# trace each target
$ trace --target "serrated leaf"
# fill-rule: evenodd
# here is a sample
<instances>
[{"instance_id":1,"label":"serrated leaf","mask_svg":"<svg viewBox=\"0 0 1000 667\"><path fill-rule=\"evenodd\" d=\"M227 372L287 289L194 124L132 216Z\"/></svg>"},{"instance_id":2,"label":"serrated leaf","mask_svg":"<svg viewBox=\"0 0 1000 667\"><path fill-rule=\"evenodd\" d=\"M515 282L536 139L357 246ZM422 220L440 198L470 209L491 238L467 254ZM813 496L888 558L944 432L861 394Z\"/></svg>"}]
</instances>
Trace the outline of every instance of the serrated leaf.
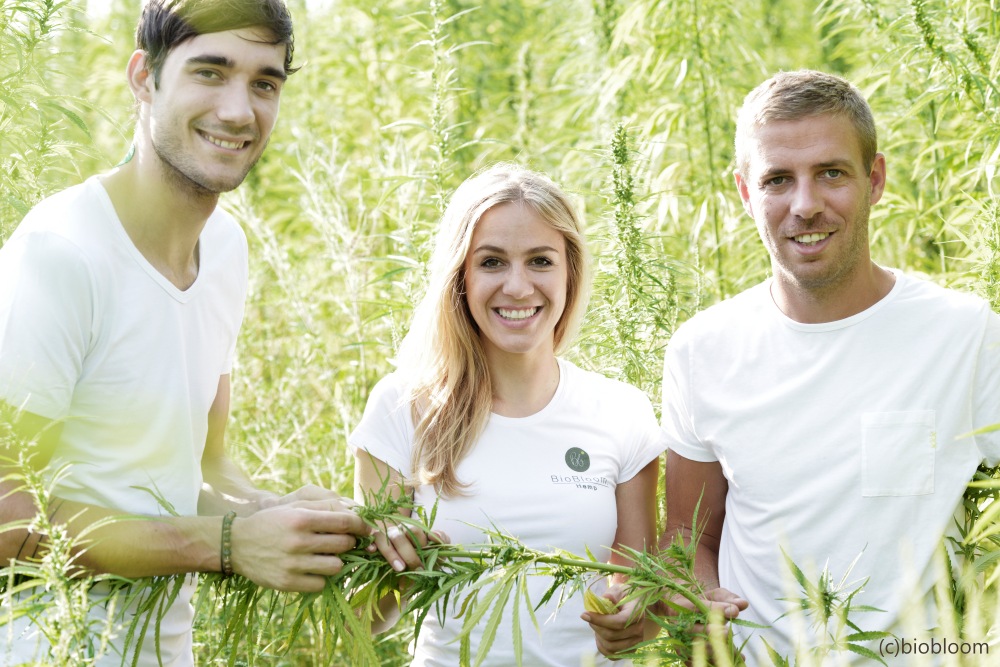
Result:
<instances>
[{"instance_id":1,"label":"serrated leaf","mask_svg":"<svg viewBox=\"0 0 1000 667\"><path fill-rule=\"evenodd\" d=\"M75 125L85 133L89 139L91 137L89 129L81 117L71 110L60 104L51 100L43 101L44 106L54 109L60 112L70 120Z\"/></svg>"},{"instance_id":2,"label":"serrated leaf","mask_svg":"<svg viewBox=\"0 0 1000 667\"><path fill-rule=\"evenodd\" d=\"M868 648L851 643L846 646L852 652L885 665L887 664L882 657Z\"/></svg>"},{"instance_id":3,"label":"serrated leaf","mask_svg":"<svg viewBox=\"0 0 1000 667\"><path fill-rule=\"evenodd\" d=\"M501 589L495 597L491 614L481 636L474 667L479 667L486 658L490 648L495 640L497 630L502 619L503 613L515 582L511 577L494 587Z\"/></svg>"}]
</instances>

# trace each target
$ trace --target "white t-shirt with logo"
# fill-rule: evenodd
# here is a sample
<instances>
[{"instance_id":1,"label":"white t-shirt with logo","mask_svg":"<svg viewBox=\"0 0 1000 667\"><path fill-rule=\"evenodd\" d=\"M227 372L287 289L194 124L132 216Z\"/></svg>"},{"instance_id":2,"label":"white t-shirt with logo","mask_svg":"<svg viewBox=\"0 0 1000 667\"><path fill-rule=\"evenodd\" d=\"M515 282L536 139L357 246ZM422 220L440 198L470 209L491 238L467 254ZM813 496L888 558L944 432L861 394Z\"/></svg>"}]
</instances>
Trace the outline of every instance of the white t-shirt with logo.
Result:
<instances>
[{"instance_id":1,"label":"white t-shirt with logo","mask_svg":"<svg viewBox=\"0 0 1000 667\"><path fill-rule=\"evenodd\" d=\"M929 590L940 574L933 562L944 534L955 534L953 516L979 462L1000 460L1000 431L972 435L974 429L1000 423L1000 319L983 300L898 273L891 292L870 308L844 320L808 325L790 320L774 305L767 282L698 314L675 333L666 353L663 424L670 448L691 461L719 461L729 484L719 560L720 584L748 599L750 607L741 617L774 627L760 631L734 627L739 638L753 637L744 652L756 665L753 655L764 651L761 635L785 657L816 642L808 630L810 619L794 612L795 603L780 598L802 598L782 551L815 582L825 566L836 585L846 576L845 592L864 584L853 605L871 605L885 611L857 613L851 619L864 630L890 630L907 637L944 639L925 630L935 620Z\"/></svg>"},{"instance_id":2,"label":"white t-shirt with logo","mask_svg":"<svg viewBox=\"0 0 1000 667\"><path fill-rule=\"evenodd\" d=\"M582 369L560 358L560 383L548 406L524 419L491 415L482 436L457 469L458 480L469 484L467 495L440 499L430 486L417 487L414 500L429 510L438 501L435 529L444 531L454 544L484 544L483 526L508 533L532 548L548 551L559 549L584 556L588 547L597 559L608 560L617 528L616 486L629 480L665 449L649 399L637 388ZM349 439L350 446L368 452L410 479L414 429L409 406L401 401L403 383L398 374L390 374L372 389L362 420ZM525 608L520 612L524 665L580 666L582 656L597 656L592 629L578 617L583 611L582 593L578 593L557 611L554 600L535 612L542 631L536 631ZM413 665L451 667L459 663L459 634L462 623L452 607L444 619L431 612L421 626ZM483 665L506 666L515 664L511 631L511 606L509 602L495 640ZM548 577L529 577L531 601L536 605L551 582ZM472 636L471 655L476 656L480 633Z\"/></svg>"},{"instance_id":3,"label":"white t-shirt with logo","mask_svg":"<svg viewBox=\"0 0 1000 667\"><path fill-rule=\"evenodd\" d=\"M0 400L63 425L48 471L64 469L52 492L59 497L134 514L168 515L158 496L180 515L195 515L202 482L202 456L206 441L209 410L216 396L220 376L230 372L248 288L247 239L233 218L217 208L208 219L199 239L199 271L195 283L182 292L155 269L131 242L97 176L42 201L30 212L0 250ZM192 577L162 620L160 628L161 659L165 665L191 664ZM47 646L25 617L0 628L0 665L43 656ZM140 664L157 664L152 630L145 640ZM93 611L98 624L103 610Z\"/></svg>"}]
</instances>

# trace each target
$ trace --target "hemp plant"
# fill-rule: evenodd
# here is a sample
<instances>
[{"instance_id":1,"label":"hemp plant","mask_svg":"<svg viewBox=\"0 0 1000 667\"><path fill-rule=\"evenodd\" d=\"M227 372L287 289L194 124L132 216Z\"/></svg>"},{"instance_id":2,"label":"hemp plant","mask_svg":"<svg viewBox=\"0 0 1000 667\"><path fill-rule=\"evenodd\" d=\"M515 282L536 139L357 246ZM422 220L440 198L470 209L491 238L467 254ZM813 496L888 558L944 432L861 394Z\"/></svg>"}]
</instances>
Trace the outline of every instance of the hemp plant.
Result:
<instances>
[{"instance_id":1,"label":"hemp plant","mask_svg":"<svg viewBox=\"0 0 1000 667\"><path fill-rule=\"evenodd\" d=\"M614 130L610 147L612 179L609 203L612 207L608 244L613 265L600 276L607 332L605 337L611 347L611 355L617 362L620 379L651 392L658 384L659 374L650 370L660 366L663 338L670 335L675 327L678 313L677 292L672 268L657 257L644 232L643 219L639 209L642 200L637 191L637 176L630 143L629 129L620 122Z\"/></svg>"},{"instance_id":2,"label":"hemp plant","mask_svg":"<svg viewBox=\"0 0 1000 667\"><path fill-rule=\"evenodd\" d=\"M65 92L74 75L68 70L74 65L73 54L61 52L57 45L70 34L79 31L76 4L70 0L23 0L15 3L0 2L0 244L5 240L16 224L72 164L74 155L85 151L92 141L83 116L93 108L82 98Z\"/></svg>"},{"instance_id":3,"label":"hemp plant","mask_svg":"<svg viewBox=\"0 0 1000 667\"><path fill-rule=\"evenodd\" d=\"M119 579L111 575L89 575L78 563L91 534L108 524L108 520L98 521L77 535L71 533L66 523L54 518L60 503L53 499L53 489L68 470L66 465L47 474L33 466L32 460L37 454L39 435L28 438L16 430L17 412L0 401L0 443L9 454L2 462L8 472L2 480L14 485L14 491L28 493L38 510L32 519L9 522L0 527L0 532L24 528L29 532L25 544L33 541L36 545L32 552L6 564L0 576L0 589L5 609L3 621L10 624L19 619L29 619L50 645L47 656L38 656L58 665L77 666L88 665L107 654L118 606L115 584Z\"/></svg>"},{"instance_id":4,"label":"hemp plant","mask_svg":"<svg viewBox=\"0 0 1000 667\"><path fill-rule=\"evenodd\" d=\"M850 573L861 556L860 553L846 569L840 580L835 582L833 575L827 567L822 570L816 582L811 582L782 548L786 564L800 588L801 598L783 598L795 605L792 611L786 612L783 617L799 610L807 617L817 640L810 653L821 663L831 652L847 651L884 664L884 660L876 653L861 643L891 637L891 633L884 631L863 631L852 618L852 614L884 611L873 606L855 604L854 599L865 587L867 579L860 582L849 582ZM789 665L787 658L779 655L766 641L762 639L770 657L777 667Z\"/></svg>"},{"instance_id":5,"label":"hemp plant","mask_svg":"<svg viewBox=\"0 0 1000 667\"><path fill-rule=\"evenodd\" d=\"M581 556L562 551L545 552L529 548L496 528L484 530L487 542L473 545L430 543L418 550L423 567L398 573L379 555L367 551L372 538L360 539L357 547L341 555L342 571L329 578L322 593L286 593L266 591L239 575L227 579L215 574L204 576L201 590L214 589L218 597L213 613L224 626L219 650L229 648L228 664L237 665L237 656L253 665L254 657L239 650L241 642L254 642L253 634L263 637L266 626L281 623L282 642L258 650L258 654L284 655L305 625L321 636L327 655L339 654L354 664L379 664L371 629L379 614L378 602L387 595L397 596L403 614L414 614L416 634L432 609L441 617L450 613L463 620L460 641L461 665L477 666L486 658L504 613L513 615L514 646L521 646L520 619L525 613L537 629L536 609L553 599L560 604L584 591L595 577L625 575L629 583L625 601L637 600L637 610L646 609L665 596L674 614L656 620L665 630L661 637L640 647L638 654L665 660L689 659L697 642L703 640L687 631L697 624L708 625L711 618L693 571L694 548L679 541L656 555L627 549L623 552L633 563L632 567L597 561L591 553ZM410 499L393 499L383 495L355 509L373 529L393 523L407 530L429 532L434 520L434 509L414 508ZM538 601L528 596L527 577L550 576L551 584ZM471 631L484 623L484 634L474 653L470 640ZM415 512L413 516L401 516L403 507ZM200 606L208 600L204 594L195 603ZM730 647L728 652L738 660L738 652ZM262 618L256 619L254 610L263 610Z\"/></svg>"}]
</instances>

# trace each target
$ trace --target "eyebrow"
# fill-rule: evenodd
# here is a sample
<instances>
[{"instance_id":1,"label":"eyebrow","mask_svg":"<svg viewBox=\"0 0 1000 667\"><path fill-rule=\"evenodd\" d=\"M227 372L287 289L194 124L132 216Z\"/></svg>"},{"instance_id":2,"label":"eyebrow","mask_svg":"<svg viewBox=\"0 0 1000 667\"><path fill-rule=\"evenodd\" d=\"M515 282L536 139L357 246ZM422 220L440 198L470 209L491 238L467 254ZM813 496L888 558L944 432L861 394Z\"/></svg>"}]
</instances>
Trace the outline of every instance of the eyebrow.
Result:
<instances>
[{"instance_id":1,"label":"eyebrow","mask_svg":"<svg viewBox=\"0 0 1000 667\"><path fill-rule=\"evenodd\" d=\"M194 65L212 65L231 69L235 67L235 62L231 59L224 56L210 55L201 55L189 58L186 62L189 66ZM282 81L287 80L287 75L283 70L268 66L264 66L258 70L258 74L278 79Z\"/></svg>"},{"instance_id":2,"label":"eyebrow","mask_svg":"<svg viewBox=\"0 0 1000 667\"><path fill-rule=\"evenodd\" d=\"M474 251L475 253L488 252L498 254L506 254L506 250L497 246L487 245L477 247ZM547 252L554 252L558 253L558 249L550 246L540 246L538 247L528 249L525 254L533 254Z\"/></svg>"},{"instance_id":3,"label":"eyebrow","mask_svg":"<svg viewBox=\"0 0 1000 667\"><path fill-rule=\"evenodd\" d=\"M816 169L844 168L853 166L852 161L848 158L839 158L822 162L811 165L811 168ZM760 178L767 178L792 172L792 169L777 165L761 171Z\"/></svg>"},{"instance_id":4,"label":"eyebrow","mask_svg":"<svg viewBox=\"0 0 1000 667\"><path fill-rule=\"evenodd\" d=\"M840 158L828 161L817 164L816 167L821 169L825 169L837 167L852 166L852 161L848 158Z\"/></svg>"}]
</instances>

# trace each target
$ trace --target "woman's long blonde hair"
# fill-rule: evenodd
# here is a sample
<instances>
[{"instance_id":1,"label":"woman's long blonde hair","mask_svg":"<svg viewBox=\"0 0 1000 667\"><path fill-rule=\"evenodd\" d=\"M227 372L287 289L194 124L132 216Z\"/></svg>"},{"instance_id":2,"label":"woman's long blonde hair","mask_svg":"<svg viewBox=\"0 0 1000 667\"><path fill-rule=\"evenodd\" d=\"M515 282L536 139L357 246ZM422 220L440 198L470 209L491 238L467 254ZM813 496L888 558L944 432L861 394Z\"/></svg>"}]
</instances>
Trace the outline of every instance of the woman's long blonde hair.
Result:
<instances>
[{"instance_id":1,"label":"woman's long blonde hair","mask_svg":"<svg viewBox=\"0 0 1000 667\"><path fill-rule=\"evenodd\" d=\"M481 436L492 409L492 384L478 329L468 309L465 292L465 262L477 224L488 210L503 204L512 203L529 207L565 237L568 276L565 308L554 330L555 352L561 352L576 333L589 301L589 257L580 219L566 194L545 175L503 162L492 166L467 179L455 192L443 216L431 262L431 274L427 291L417 308L396 360L409 388L405 397L410 404L415 427L415 443L412 460L413 484L432 484L442 496L460 495L468 485L457 478L456 468Z\"/></svg>"}]
</instances>

